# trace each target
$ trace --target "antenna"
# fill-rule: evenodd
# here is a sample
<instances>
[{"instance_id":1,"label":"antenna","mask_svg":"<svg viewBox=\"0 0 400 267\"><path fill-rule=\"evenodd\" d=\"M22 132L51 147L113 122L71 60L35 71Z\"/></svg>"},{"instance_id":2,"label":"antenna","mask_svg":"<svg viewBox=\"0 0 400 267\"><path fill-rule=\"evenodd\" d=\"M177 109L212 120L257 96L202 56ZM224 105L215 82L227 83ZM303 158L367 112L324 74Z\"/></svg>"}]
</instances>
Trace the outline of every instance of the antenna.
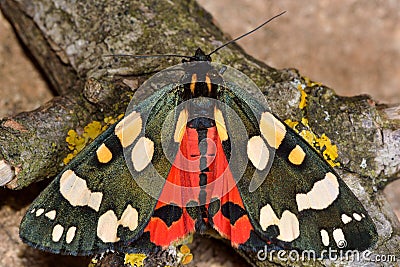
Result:
<instances>
[{"instance_id":1,"label":"antenna","mask_svg":"<svg viewBox=\"0 0 400 267\"><path fill-rule=\"evenodd\" d=\"M213 55L211 54L215 53L222 48L228 45L241 39L246 36L251 34L252 33L256 31L270 22L276 18L281 16L287 12L285 11L284 11L279 14L274 16L263 23L254 29L232 40L226 43L215 49L215 50L208 54L208 56Z\"/></svg>"},{"instance_id":2,"label":"antenna","mask_svg":"<svg viewBox=\"0 0 400 267\"><path fill-rule=\"evenodd\" d=\"M126 57L143 58L147 58L164 57L176 57L192 59L193 58L192 56L188 56L176 54L159 54L141 55L140 55L122 54L113 54L109 55L104 55L104 57Z\"/></svg>"}]
</instances>

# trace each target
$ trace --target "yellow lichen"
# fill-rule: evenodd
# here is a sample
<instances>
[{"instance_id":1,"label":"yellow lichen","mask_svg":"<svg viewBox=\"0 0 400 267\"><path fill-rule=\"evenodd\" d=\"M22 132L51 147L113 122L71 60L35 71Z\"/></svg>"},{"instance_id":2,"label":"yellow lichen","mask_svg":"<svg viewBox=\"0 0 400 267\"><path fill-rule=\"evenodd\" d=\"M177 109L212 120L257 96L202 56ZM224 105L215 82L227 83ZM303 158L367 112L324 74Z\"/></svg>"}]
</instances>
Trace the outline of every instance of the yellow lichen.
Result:
<instances>
[{"instance_id":1,"label":"yellow lichen","mask_svg":"<svg viewBox=\"0 0 400 267\"><path fill-rule=\"evenodd\" d=\"M296 128L295 128L298 124L300 122L293 121L290 119L288 119L284 121L289 127L293 129L297 132L298 132Z\"/></svg>"},{"instance_id":2,"label":"yellow lichen","mask_svg":"<svg viewBox=\"0 0 400 267\"><path fill-rule=\"evenodd\" d=\"M92 257L90 264L89 262L88 267L95 267L98 262L98 260L95 256L93 259Z\"/></svg>"},{"instance_id":3,"label":"yellow lichen","mask_svg":"<svg viewBox=\"0 0 400 267\"><path fill-rule=\"evenodd\" d=\"M340 163L334 161L338 156L338 150L336 145L332 145L331 141L325 134L321 134L323 135L317 140L319 146L323 152L323 156L328 162L331 166L340 166Z\"/></svg>"},{"instance_id":4,"label":"yellow lichen","mask_svg":"<svg viewBox=\"0 0 400 267\"><path fill-rule=\"evenodd\" d=\"M123 117L123 113L116 118L108 117L104 118L103 123L97 121L93 121L85 126L82 134L78 134L76 130L69 130L67 134L66 141L68 143L68 147L71 151L63 160L63 164L68 164L87 144L91 142L99 135L106 130L109 126L113 124L121 118Z\"/></svg>"},{"instance_id":5,"label":"yellow lichen","mask_svg":"<svg viewBox=\"0 0 400 267\"><path fill-rule=\"evenodd\" d=\"M102 126L100 122L98 121L93 121L84 127L83 138L84 136L85 140L90 140L90 139L94 140L102 131Z\"/></svg>"},{"instance_id":6,"label":"yellow lichen","mask_svg":"<svg viewBox=\"0 0 400 267\"><path fill-rule=\"evenodd\" d=\"M307 102L307 95L305 91L302 87L302 85L298 85L298 87L297 87L301 94L300 99L299 107L300 109L304 109L305 106L306 108Z\"/></svg>"},{"instance_id":7,"label":"yellow lichen","mask_svg":"<svg viewBox=\"0 0 400 267\"><path fill-rule=\"evenodd\" d=\"M193 254L191 253L187 253L189 254L184 255L181 262L183 264L181 265L186 265L190 263L191 261L192 263L193 258Z\"/></svg>"},{"instance_id":8,"label":"yellow lichen","mask_svg":"<svg viewBox=\"0 0 400 267\"><path fill-rule=\"evenodd\" d=\"M311 131L310 127L306 118L302 118L301 123L287 119L285 122L288 126L294 129L308 143L319 152L328 163L332 166L340 166L340 163L335 161L338 157L338 149L336 145L332 145L331 141L324 133L319 137ZM300 131L296 127L300 125L308 129L304 129Z\"/></svg>"},{"instance_id":9,"label":"yellow lichen","mask_svg":"<svg viewBox=\"0 0 400 267\"><path fill-rule=\"evenodd\" d=\"M305 141L314 147L315 142L316 138L315 134L308 130L303 130L300 132L300 136L302 136Z\"/></svg>"},{"instance_id":10,"label":"yellow lichen","mask_svg":"<svg viewBox=\"0 0 400 267\"><path fill-rule=\"evenodd\" d=\"M115 123L123 117L124 117L124 114L121 114L116 118L111 117L113 116L105 117L103 120L105 124L102 129L104 131L111 125Z\"/></svg>"},{"instance_id":11,"label":"yellow lichen","mask_svg":"<svg viewBox=\"0 0 400 267\"><path fill-rule=\"evenodd\" d=\"M186 245L182 245L179 250L180 250L181 253L185 254L190 253L190 248Z\"/></svg>"},{"instance_id":12,"label":"yellow lichen","mask_svg":"<svg viewBox=\"0 0 400 267\"><path fill-rule=\"evenodd\" d=\"M128 263L133 267L140 267L144 266L144 261L147 256L144 254L126 254L125 253L124 264L128 264Z\"/></svg>"},{"instance_id":13,"label":"yellow lichen","mask_svg":"<svg viewBox=\"0 0 400 267\"><path fill-rule=\"evenodd\" d=\"M190 249L187 245L183 245L179 248L178 257L181 259L180 262L183 265L189 264L193 259L193 255L194 254L190 253Z\"/></svg>"},{"instance_id":14,"label":"yellow lichen","mask_svg":"<svg viewBox=\"0 0 400 267\"><path fill-rule=\"evenodd\" d=\"M306 86L308 87L321 86L322 84L318 82L314 82L312 81L307 77L303 76L305 83L306 81Z\"/></svg>"},{"instance_id":15,"label":"yellow lichen","mask_svg":"<svg viewBox=\"0 0 400 267\"><path fill-rule=\"evenodd\" d=\"M305 84L299 84L297 87L301 94L300 99L299 107L300 109L304 109L305 106L306 108L307 102L307 92L303 89L307 87L309 88L317 86L321 86L322 84L318 82L315 82L311 81L308 77L304 77L303 75L303 77Z\"/></svg>"}]
</instances>

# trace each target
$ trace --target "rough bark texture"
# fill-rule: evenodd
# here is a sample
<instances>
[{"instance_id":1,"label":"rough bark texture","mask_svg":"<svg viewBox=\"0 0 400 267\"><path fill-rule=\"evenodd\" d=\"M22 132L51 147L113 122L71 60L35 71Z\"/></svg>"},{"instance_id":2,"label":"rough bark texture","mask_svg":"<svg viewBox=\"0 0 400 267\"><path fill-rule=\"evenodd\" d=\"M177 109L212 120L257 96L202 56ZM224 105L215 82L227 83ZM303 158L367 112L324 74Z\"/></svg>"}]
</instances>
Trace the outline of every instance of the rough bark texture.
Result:
<instances>
[{"instance_id":1,"label":"rough bark texture","mask_svg":"<svg viewBox=\"0 0 400 267\"><path fill-rule=\"evenodd\" d=\"M105 1L86 3L42 0L32 1L0 0L1 8L59 96L35 111L20 114L0 121L0 173L5 176L0 178L9 188L19 189L48 177L53 176L62 169L62 160L68 153L66 136L69 129L79 129L92 120L117 115L123 112L136 88L152 73L180 61L173 59L140 59L103 57L112 53L141 54L176 54L192 55L197 46L208 52L225 41L222 33L212 24L212 18L193 1L118 1ZM382 188L390 181L398 177L400 170L400 106L389 107L375 104L368 96L348 98L339 97L326 87L307 83L296 70L276 70L265 65L244 54L238 46L230 45L216 55L213 60L227 64L242 71L252 79L266 96L273 111L282 118L299 121L306 116L313 131L320 135L324 133L338 145L339 158L343 167L340 171L345 181L362 202L377 225L380 240L373 253L396 254L400 251L399 224L382 195ZM254 266L277 266L289 264L284 262L271 263L258 261L255 255L245 254L245 258ZM300 93L297 86L305 86L308 104L305 109L299 109ZM193 244L193 254L204 254L204 246L197 242ZM197 256L201 260L196 260L197 266L212 260ZM318 263L290 263L297 266L317 264ZM318 264L322 266L331 264L325 261ZM361 262L359 266L365 266L368 262Z\"/></svg>"}]
</instances>

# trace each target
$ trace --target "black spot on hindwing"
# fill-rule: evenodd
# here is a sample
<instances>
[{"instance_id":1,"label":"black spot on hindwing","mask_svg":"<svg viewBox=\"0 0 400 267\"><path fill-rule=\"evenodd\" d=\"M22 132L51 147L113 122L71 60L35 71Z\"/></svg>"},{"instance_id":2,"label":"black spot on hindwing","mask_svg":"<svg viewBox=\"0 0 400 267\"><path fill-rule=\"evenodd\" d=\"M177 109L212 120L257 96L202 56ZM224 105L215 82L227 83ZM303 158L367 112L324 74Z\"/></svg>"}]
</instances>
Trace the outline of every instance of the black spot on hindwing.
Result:
<instances>
[{"instance_id":1,"label":"black spot on hindwing","mask_svg":"<svg viewBox=\"0 0 400 267\"><path fill-rule=\"evenodd\" d=\"M234 225L238 219L247 214L245 210L238 205L232 202L228 202L224 204L223 204L221 208L222 215L230 220L231 225Z\"/></svg>"},{"instance_id":2,"label":"black spot on hindwing","mask_svg":"<svg viewBox=\"0 0 400 267\"><path fill-rule=\"evenodd\" d=\"M171 205L167 205L159 208L154 211L153 216L153 217L157 217L164 221L167 226L169 227L173 224L171 223L178 221L181 217L183 213L182 208L172 204Z\"/></svg>"}]
</instances>

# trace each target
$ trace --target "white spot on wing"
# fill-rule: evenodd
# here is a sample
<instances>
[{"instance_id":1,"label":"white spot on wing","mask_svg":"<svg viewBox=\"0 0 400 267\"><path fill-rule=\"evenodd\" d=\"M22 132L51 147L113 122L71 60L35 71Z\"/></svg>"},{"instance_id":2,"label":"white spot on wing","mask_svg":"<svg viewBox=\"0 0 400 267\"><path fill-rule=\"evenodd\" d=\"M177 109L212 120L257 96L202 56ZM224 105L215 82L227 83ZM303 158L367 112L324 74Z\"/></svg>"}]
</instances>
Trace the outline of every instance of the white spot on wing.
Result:
<instances>
[{"instance_id":1,"label":"white spot on wing","mask_svg":"<svg viewBox=\"0 0 400 267\"><path fill-rule=\"evenodd\" d=\"M127 227L132 231L136 229L138 225L138 213L136 209L134 208L129 204L124 211L119 222L122 226Z\"/></svg>"},{"instance_id":2,"label":"white spot on wing","mask_svg":"<svg viewBox=\"0 0 400 267\"><path fill-rule=\"evenodd\" d=\"M86 205L90 207L96 211L98 211L101 203L102 197L102 192L94 192L92 193L90 189L88 189L86 181L79 177L71 170L66 170L62 175L60 181L60 192L67 201L73 206L86 206Z\"/></svg>"},{"instance_id":3,"label":"white spot on wing","mask_svg":"<svg viewBox=\"0 0 400 267\"><path fill-rule=\"evenodd\" d=\"M142 127L142 120L139 113L138 113L134 111L128 115L116 125L115 130L115 134L119 139L121 143L121 144L124 148L132 144L136 139L141 131Z\"/></svg>"},{"instance_id":4,"label":"white spot on wing","mask_svg":"<svg viewBox=\"0 0 400 267\"><path fill-rule=\"evenodd\" d=\"M266 231L269 226L273 225L277 225L279 224L279 220L276 215L272 208L268 203L267 205L263 207L260 211L260 225L263 230Z\"/></svg>"},{"instance_id":5,"label":"white spot on wing","mask_svg":"<svg viewBox=\"0 0 400 267\"><path fill-rule=\"evenodd\" d=\"M261 133L271 147L278 149L282 142L286 134L286 129L285 125L276 118L269 112L265 112L261 115L260 124L260 129Z\"/></svg>"},{"instance_id":6,"label":"white spot on wing","mask_svg":"<svg viewBox=\"0 0 400 267\"><path fill-rule=\"evenodd\" d=\"M100 192L95 192L91 193L91 194L87 205L96 211L98 211L100 207L102 199L103 194Z\"/></svg>"},{"instance_id":7,"label":"white spot on wing","mask_svg":"<svg viewBox=\"0 0 400 267\"><path fill-rule=\"evenodd\" d=\"M188 118L188 111L185 109L183 109L180 113L177 121L175 130L174 135L174 141L178 143L180 143L182 139L186 129L186 126Z\"/></svg>"},{"instance_id":8,"label":"white spot on wing","mask_svg":"<svg viewBox=\"0 0 400 267\"><path fill-rule=\"evenodd\" d=\"M154 143L149 139L145 137L141 137L137 142L136 144L132 150L131 159L134 167L136 171L141 171L151 162L154 152Z\"/></svg>"},{"instance_id":9,"label":"white spot on wing","mask_svg":"<svg viewBox=\"0 0 400 267\"><path fill-rule=\"evenodd\" d=\"M345 214L342 214L341 217L342 222L345 224L346 224L352 221L352 218Z\"/></svg>"},{"instance_id":10,"label":"white spot on wing","mask_svg":"<svg viewBox=\"0 0 400 267\"><path fill-rule=\"evenodd\" d=\"M277 237L277 239L287 242L290 242L296 239L300 235L299 226L299 222L295 214L294 214L287 210L285 210L282 214L282 216L278 225L278 226L280 233Z\"/></svg>"},{"instance_id":11,"label":"white spot on wing","mask_svg":"<svg viewBox=\"0 0 400 267\"><path fill-rule=\"evenodd\" d=\"M328 246L329 244L329 236L327 231L323 229L320 230L321 238L322 242L324 246Z\"/></svg>"},{"instance_id":12,"label":"white spot on wing","mask_svg":"<svg viewBox=\"0 0 400 267\"><path fill-rule=\"evenodd\" d=\"M214 118L216 123L217 131L221 141L224 141L228 140L228 135L227 131L226 126L222 112L216 106L214 109Z\"/></svg>"},{"instance_id":13,"label":"white spot on wing","mask_svg":"<svg viewBox=\"0 0 400 267\"><path fill-rule=\"evenodd\" d=\"M117 217L114 212L115 211L109 210L103 214L99 217L97 228L97 235L104 243L111 242L116 242L120 240L120 239L117 235L118 221Z\"/></svg>"},{"instance_id":14,"label":"white spot on wing","mask_svg":"<svg viewBox=\"0 0 400 267\"><path fill-rule=\"evenodd\" d=\"M75 235L77 228L73 226L71 227L67 230L66 237L66 243L68 244L72 242L75 236Z\"/></svg>"},{"instance_id":15,"label":"white spot on wing","mask_svg":"<svg viewBox=\"0 0 400 267\"><path fill-rule=\"evenodd\" d=\"M333 231L333 236L336 243L339 248L343 248L343 244L345 244L347 243L343 241L347 241L346 240L344 236L344 234L342 230L343 229L338 228Z\"/></svg>"},{"instance_id":16,"label":"white spot on wing","mask_svg":"<svg viewBox=\"0 0 400 267\"><path fill-rule=\"evenodd\" d=\"M265 205L260 211L260 225L263 230L266 231L268 227L272 225L276 225L279 229L280 234L277 237L278 239L286 242L290 242L294 240L299 237L300 233L299 226L299 222L296 216L291 211L285 210L282 214L281 220L278 218L272 208L269 204Z\"/></svg>"},{"instance_id":17,"label":"white spot on wing","mask_svg":"<svg viewBox=\"0 0 400 267\"><path fill-rule=\"evenodd\" d=\"M38 217L43 214L44 210L45 209L41 208L37 210L36 213L36 217Z\"/></svg>"},{"instance_id":18,"label":"white spot on wing","mask_svg":"<svg viewBox=\"0 0 400 267\"><path fill-rule=\"evenodd\" d=\"M266 167L269 160L269 152L268 148L263 140L260 136L253 136L253 137L249 139L247 146L247 153L248 157L252 163L257 169L262 170Z\"/></svg>"},{"instance_id":19,"label":"white spot on wing","mask_svg":"<svg viewBox=\"0 0 400 267\"><path fill-rule=\"evenodd\" d=\"M296 200L299 212L306 209L312 209L321 210L326 208L332 204L335 201L339 194L339 184L336 176L330 172L325 175L325 178L319 181L315 182L312 188L308 193L304 194L301 193L296 195Z\"/></svg>"},{"instance_id":20,"label":"white spot on wing","mask_svg":"<svg viewBox=\"0 0 400 267\"><path fill-rule=\"evenodd\" d=\"M52 233L52 239L54 242L58 242L60 240L64 230L64 227L59 224L58 224L54 226Z\"/></svg>"},{"instance_id":21,"label":"white spot on wing","mask_svg":"<svg viewBox=\"0 0 400 267\"><path fill-rule=\"evenodd\" d=\"M14 178L16 174L16 170L11 167L5 160L0 160L0 186L6 185L8 183Z\"/></svg>"},{"instance_id":22,"label":"white spot on wing","mask_svg":"<svg viewBox=\"0 0 400 267\"><path fill-rule=\"evenodd\" d=\"M32 215L35 211L35 208L33 208L30 212Z\"/></svg>"},{"instance_id":23,"label":"white spot on wing","mask_svg":"<svg viewBox=\"0 0 400 267\"><path fill-rule=\"evenodd\" d=\"M356 213L353 213L353 218L358 221L361 221L363 217Z\"/></svg>"},{"instance_id":24,"label":"white spot on wing","mask_svg":"<svg viewBox=\"0 0 400 267\"><path fill-rule=\"evenodd\" d=\"M48 212L44 215L51 220L54 220L56 216L56 210L52 210Z\"/></svg>"},{"instance_id":25,"label":"white spot on wing","mask_svg":"<svg viewBox=\"0 0 400 267\"><path fill-rule=\"evenodd\" d=\"M124 227L128 227L131 232L136 229L138 225L138 211L129 204L126 208L121 216L121 218L119 221L113 210L109 210L101 215L98 221L97 228L97 236L104 242L116 242L120 240L120 239L117 235L118 226L121 225Z\"/></svg>"}]
</instances>

